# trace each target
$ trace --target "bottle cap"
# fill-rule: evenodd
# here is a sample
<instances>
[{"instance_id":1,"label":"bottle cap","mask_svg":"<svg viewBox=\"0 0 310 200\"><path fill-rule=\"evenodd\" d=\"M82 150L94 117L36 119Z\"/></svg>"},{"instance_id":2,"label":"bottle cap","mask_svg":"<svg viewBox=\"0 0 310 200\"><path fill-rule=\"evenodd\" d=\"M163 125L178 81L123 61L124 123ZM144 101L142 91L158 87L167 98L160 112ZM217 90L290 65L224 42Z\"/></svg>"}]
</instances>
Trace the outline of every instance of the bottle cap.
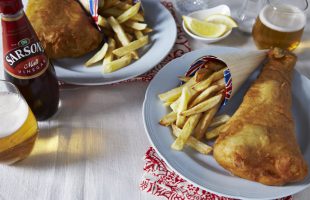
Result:
<instances>
[{"instance_id":1,"label":"bottle cap","mask_svg":"<svg viewBox=\"0 0 310 200\"><path fill-rule=\"evenodd\" d=\"M23 5L21 0L1 0L0 3L0 13L4 14L5 15L11 15L15 14L22 9L23 9Z\"/></svg>"}]
</instances>

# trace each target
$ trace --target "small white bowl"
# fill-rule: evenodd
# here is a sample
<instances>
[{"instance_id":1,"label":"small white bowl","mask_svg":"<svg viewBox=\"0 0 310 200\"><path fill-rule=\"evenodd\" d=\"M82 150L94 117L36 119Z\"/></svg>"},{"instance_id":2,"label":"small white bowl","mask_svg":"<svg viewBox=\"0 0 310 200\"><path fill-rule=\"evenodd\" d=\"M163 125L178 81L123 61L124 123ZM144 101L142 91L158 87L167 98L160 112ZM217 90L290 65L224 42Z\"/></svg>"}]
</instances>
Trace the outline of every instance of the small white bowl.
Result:
<instances>
[{"instance_id":1,"label":"small white bowl","mask_svg":"<svg viewBox=\"0 0 310 200\"><path fill-rule=\"evenodd\" d=\"M190 17L195 18L199 20L204 20L208 17L207 16L215 14L221 14L231 16L230 8L226 5L220 5L218 6L213 8L202 10L196 11L189 14L187 15ZM221 40L225 38L230 34L232 30L229 31L220 37L214 38L201 37L194 34L189 30L188 30L186 26L185 26L184 19L182 23L183 28L188 35L195 39L203 42L207 44L216 42Z\"/></svg>"}]
</instances>

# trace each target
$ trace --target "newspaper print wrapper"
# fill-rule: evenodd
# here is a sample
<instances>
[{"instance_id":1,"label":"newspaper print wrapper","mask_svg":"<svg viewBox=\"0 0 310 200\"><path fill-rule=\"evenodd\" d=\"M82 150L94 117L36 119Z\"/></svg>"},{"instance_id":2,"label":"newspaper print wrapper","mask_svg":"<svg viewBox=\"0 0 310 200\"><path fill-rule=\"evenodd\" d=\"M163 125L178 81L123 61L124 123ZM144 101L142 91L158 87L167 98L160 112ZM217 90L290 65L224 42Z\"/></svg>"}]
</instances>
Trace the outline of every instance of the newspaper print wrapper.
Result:
<instances>
[{"instance_id":1,"label":"newspaper print wrapper","mask_svg":"<svg viewBox=\"0 0 310 200\"><path fill-rule=\"evenodd\" d=\"M94 22L98 25L98 18L99 14L98 13L99 7L103 6L104 0L79 0L82 5L85 9L91 16ZM98 27L99 29L99 26Z\"/></svg>"},{"instance_id":2,"label":"newspaper print wrapper","mask_svg":"<svg viewBox=\"0 0 310 200\"><path fill-rule=\"evenodd\" d=\"M202 57L198 59L191 65L189 69L185 75L188 76L194 76L195 72L202 68L207 67L207 63L211 61L217 61L225 64L228 69L224 71L223 75L225 83L225 97L223 105L226 105L229 100L238 90L247 79L252 73L262 62L266 57L266 51L262 50L245 50L239 52L208 55Z\"/></svg>"}]
</instances>

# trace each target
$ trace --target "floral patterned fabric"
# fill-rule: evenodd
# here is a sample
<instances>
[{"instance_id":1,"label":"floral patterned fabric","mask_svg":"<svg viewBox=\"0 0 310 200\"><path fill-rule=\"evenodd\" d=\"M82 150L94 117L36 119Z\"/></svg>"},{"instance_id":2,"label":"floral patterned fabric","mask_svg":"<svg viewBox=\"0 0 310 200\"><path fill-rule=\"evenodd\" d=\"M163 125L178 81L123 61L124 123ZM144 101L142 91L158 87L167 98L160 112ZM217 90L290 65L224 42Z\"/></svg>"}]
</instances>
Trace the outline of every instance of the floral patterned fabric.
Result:
<instances>
[{"instance_id":1,"label":"floral patterned fabric","mask_svg":"<svg viewBox=\"0 0 310 200\"><path fill-rule=\"evenodd\" d=\"M170 200L235 200L233 199L224 197L211 193L199 188L188 182L182 178L176 173L168 168L164 161L159 157L154 148L150 147L147 151L144 158L145 164L143 170L144 170L144 174L141 181L139 186L141 190L152 194L160 197L164 197ZM293 200L292 196L288 196L277 200Z\"/></svg>"}]
</instances>

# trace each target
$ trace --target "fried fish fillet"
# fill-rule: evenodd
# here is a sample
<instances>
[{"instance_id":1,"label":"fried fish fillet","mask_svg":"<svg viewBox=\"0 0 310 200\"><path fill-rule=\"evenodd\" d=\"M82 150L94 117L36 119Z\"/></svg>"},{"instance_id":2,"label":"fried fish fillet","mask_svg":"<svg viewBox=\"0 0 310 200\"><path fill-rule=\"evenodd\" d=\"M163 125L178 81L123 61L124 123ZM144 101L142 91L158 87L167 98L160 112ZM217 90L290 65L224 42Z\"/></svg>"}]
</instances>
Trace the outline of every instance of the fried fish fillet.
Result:
<instances>
[{"instance_id":1,"label":"fried fish fillet","mask_svg":"<svg viewBox=\"0 0 310 200\"><path fill-rule=\"evenodd\" d=\"M93 25L90 19L86 14L79 3L74 0L29 0L26 13L45 50L50 58L79 57L97 48L102 40L102 36L98 30Z\"/></svg>"},{"instance_id":2,"label":"fried fish fillet","mask_svg":"<svg viewBox=\"0 0 310 200\"><path fill-rule=\"evenodd\" d=\"M297 143L294 128L294 123L291 112L291 106L292 102L291 95L291 85L293 70L297 59L295 55L277 49L268 53L269 57L259 77L250 88L244 97L243 102L233 116L222 129L219 137L216 141L214 147L214 156L217 162L223 167L235 175L247 179L269 185L283 185L287 183L301 181L307 176L308 168Z\"/></svg>"}]
</instances>

